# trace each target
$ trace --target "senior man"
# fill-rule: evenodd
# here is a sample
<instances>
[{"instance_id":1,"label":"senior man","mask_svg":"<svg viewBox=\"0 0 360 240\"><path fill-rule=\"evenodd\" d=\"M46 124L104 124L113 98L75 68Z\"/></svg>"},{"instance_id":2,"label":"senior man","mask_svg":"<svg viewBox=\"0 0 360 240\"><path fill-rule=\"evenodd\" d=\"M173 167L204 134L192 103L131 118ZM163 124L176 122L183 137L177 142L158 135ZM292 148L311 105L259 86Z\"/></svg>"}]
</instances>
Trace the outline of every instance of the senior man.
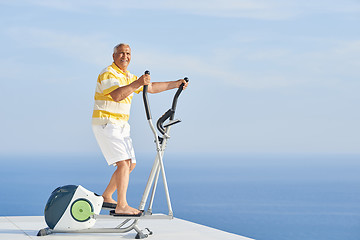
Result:
<instances>
[{"instance_id":1,"label":"senior man","mask_svg":"<svg viewBox=\"0 0 360 240\"><path fill-rule=\"evenodd\" d=\"M183 79L165 82L151 82L150 75L144 74L140 78L130 73L127 69L131 59L131 49L128 44L120 43L114 47L113 58L113 63L109 66L102 70L98 77L95 95L95 101L92 119L92 128L99 146L108 164L116 166L116 170L113 174L107 187L102 195L104 199L104 203L109 205L116 204L116 208L113 212L114 216L135 215L141 215L140 211L128 205L126 195L131 171L136 167L136 159L130 135L130 126L128 123L131 103L133 96L133 92L138 93L142 91L144 85L148 85L148 93L157 93L179 87L184 82L184 90L189 84ZM113 193L117 190L117 202L112 197Z\"/></svg>"}]
</instances>

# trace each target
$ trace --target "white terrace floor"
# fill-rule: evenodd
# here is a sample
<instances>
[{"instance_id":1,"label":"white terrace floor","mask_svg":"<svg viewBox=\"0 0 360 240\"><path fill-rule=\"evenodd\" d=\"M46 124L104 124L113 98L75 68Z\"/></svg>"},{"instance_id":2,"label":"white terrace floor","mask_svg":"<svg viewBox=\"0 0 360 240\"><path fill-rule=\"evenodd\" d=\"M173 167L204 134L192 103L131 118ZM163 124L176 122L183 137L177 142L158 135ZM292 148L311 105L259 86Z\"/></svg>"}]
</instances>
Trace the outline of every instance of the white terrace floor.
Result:
<instances>
[{"instance_id":1,"label":"white terrace floor","mask_svg":"<svg viewBox=\"0 0 360 240\"><path fill-rule=\"evenodd\" d=\"M133 231L121 234L117 233L57 233L45 236L37 236L38 231L43 228L47 227L43 216L13 216L9 217L0 217L0 240L24 240L28 239L43 240L55 239L74 240L88 240L119 239L134 239L137 232ZM153 219L149 220L141 220L138 224L141 229L149 228L154 234L148 237L149 240L251 240L251 239L212 228L175 218L172 220L157 220ZM117 220L97 220L95 227L112 227L117 226Z\"/></svg>"}]
</instances>

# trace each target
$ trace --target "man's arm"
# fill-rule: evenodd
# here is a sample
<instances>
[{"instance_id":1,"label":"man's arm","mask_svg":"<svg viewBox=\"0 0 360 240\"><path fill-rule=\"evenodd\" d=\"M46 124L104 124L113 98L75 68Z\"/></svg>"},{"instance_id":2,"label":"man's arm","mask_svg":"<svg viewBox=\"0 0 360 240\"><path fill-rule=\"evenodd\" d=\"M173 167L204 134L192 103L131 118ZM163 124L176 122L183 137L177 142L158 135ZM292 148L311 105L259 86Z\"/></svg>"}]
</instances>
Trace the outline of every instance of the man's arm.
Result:
<instances>
[{"instance_id":1,"label":"man's arm","mask_svg":"<svg viewBox=\"0 0 360 240\"><path fill-rule=\"evenodd\" d=\"M179 88L182 83L184 83L184 89L186 88L188 83L183 79L180 79L180 80L164 82L151 82L148 86L148 92L151 93L160 93L160 92L176 88Z\"/></svg>"},{"instance_id":2,"label":"man's arm","mask_svg":"<svg viewBox=\"0 0 360 240\"><path fill-rule=\"evenodd\" d=\"M127 97L140 87L144 85L148 85L148 92L151 93L160 93L160 92L180 87L181 84L184 83L184 89L187 87L188 83L183 79L178 80L174 81L162 82L150 82L150 75L144 74L137 80L128 85L121 87L118 88L111 92L110 93L110 94L114 101L118 102L126 98Z\"/></svg>"},{"instance_id":3,"label":"man's arm","mask_svg":"<svg viewBox=\"0 0 360 240\"><path fill-rule=\"evenodd\" d=\"M144 85L148 85L150 82L150 76L148 75L142 75L139 79L135 81L128 85L120 87L111 92L110 93L111 98L112 97L114 101L118 102L123 100L139 88Z\"/></svg>"}]
</instances>

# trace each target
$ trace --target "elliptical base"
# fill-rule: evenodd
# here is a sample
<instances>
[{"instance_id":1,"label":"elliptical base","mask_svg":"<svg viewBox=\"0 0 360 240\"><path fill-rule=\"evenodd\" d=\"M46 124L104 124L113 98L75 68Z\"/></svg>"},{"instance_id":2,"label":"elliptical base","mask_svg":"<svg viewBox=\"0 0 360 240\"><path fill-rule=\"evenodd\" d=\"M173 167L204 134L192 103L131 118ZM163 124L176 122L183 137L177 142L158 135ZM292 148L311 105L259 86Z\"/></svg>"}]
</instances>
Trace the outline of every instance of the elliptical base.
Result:
<instances>
[{"instance_id":1,"label":"elliptical base","mask_svg":"<svg viewBox=\"0 0 360 240\"><path fill-rule=\"evenodd\" d=\"M125 233L134 230L137 232L135 239L143 239L148 237L148 236L153 234L154 233L148 229L150 228L144 228L146 229L142 230L137 226L138 219L135 219L133 223L126 227L122 227L131 219L126 219L124 223L114 228L93 228L77 230L55 230L48 228L40 229L37 235L38 236L46 236L55 233Z\"/></svg>"}]
</instances>

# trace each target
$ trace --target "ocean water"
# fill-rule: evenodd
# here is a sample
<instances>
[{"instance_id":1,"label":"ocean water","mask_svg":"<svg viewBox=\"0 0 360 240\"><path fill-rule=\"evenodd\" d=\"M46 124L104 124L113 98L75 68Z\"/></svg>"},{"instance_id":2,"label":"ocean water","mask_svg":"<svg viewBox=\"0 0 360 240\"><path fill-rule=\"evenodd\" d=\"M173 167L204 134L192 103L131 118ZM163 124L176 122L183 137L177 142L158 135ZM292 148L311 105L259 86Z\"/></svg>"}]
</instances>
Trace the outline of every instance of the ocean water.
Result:
<instances>
[{"instance_id":1,"label":"ocean water","mask_svg":"<svg viewBox=\"0 0 360 240\"><path fill-rule=\"evenodd\" d=\"M360 240L360 156L351 155L271 155L221 154L166 154L164 160L175 217L184 219L233 233L257 239L274 240ZM34 156L22 156L0 156L1 165L0 172L0 216L43 215L44 207L50 194L56 187L69 184L81 185L90 190L99 194L104 190L114 169L106 165L105 160L99 155L90 156L78 155ZM128 202L136 208L140 201L154 157L154 153L137 155L138 164L131 176L128 194ZM167 213L167 208L163 188L160 180L153 211Z\"/></svg>"}]
</instances>

